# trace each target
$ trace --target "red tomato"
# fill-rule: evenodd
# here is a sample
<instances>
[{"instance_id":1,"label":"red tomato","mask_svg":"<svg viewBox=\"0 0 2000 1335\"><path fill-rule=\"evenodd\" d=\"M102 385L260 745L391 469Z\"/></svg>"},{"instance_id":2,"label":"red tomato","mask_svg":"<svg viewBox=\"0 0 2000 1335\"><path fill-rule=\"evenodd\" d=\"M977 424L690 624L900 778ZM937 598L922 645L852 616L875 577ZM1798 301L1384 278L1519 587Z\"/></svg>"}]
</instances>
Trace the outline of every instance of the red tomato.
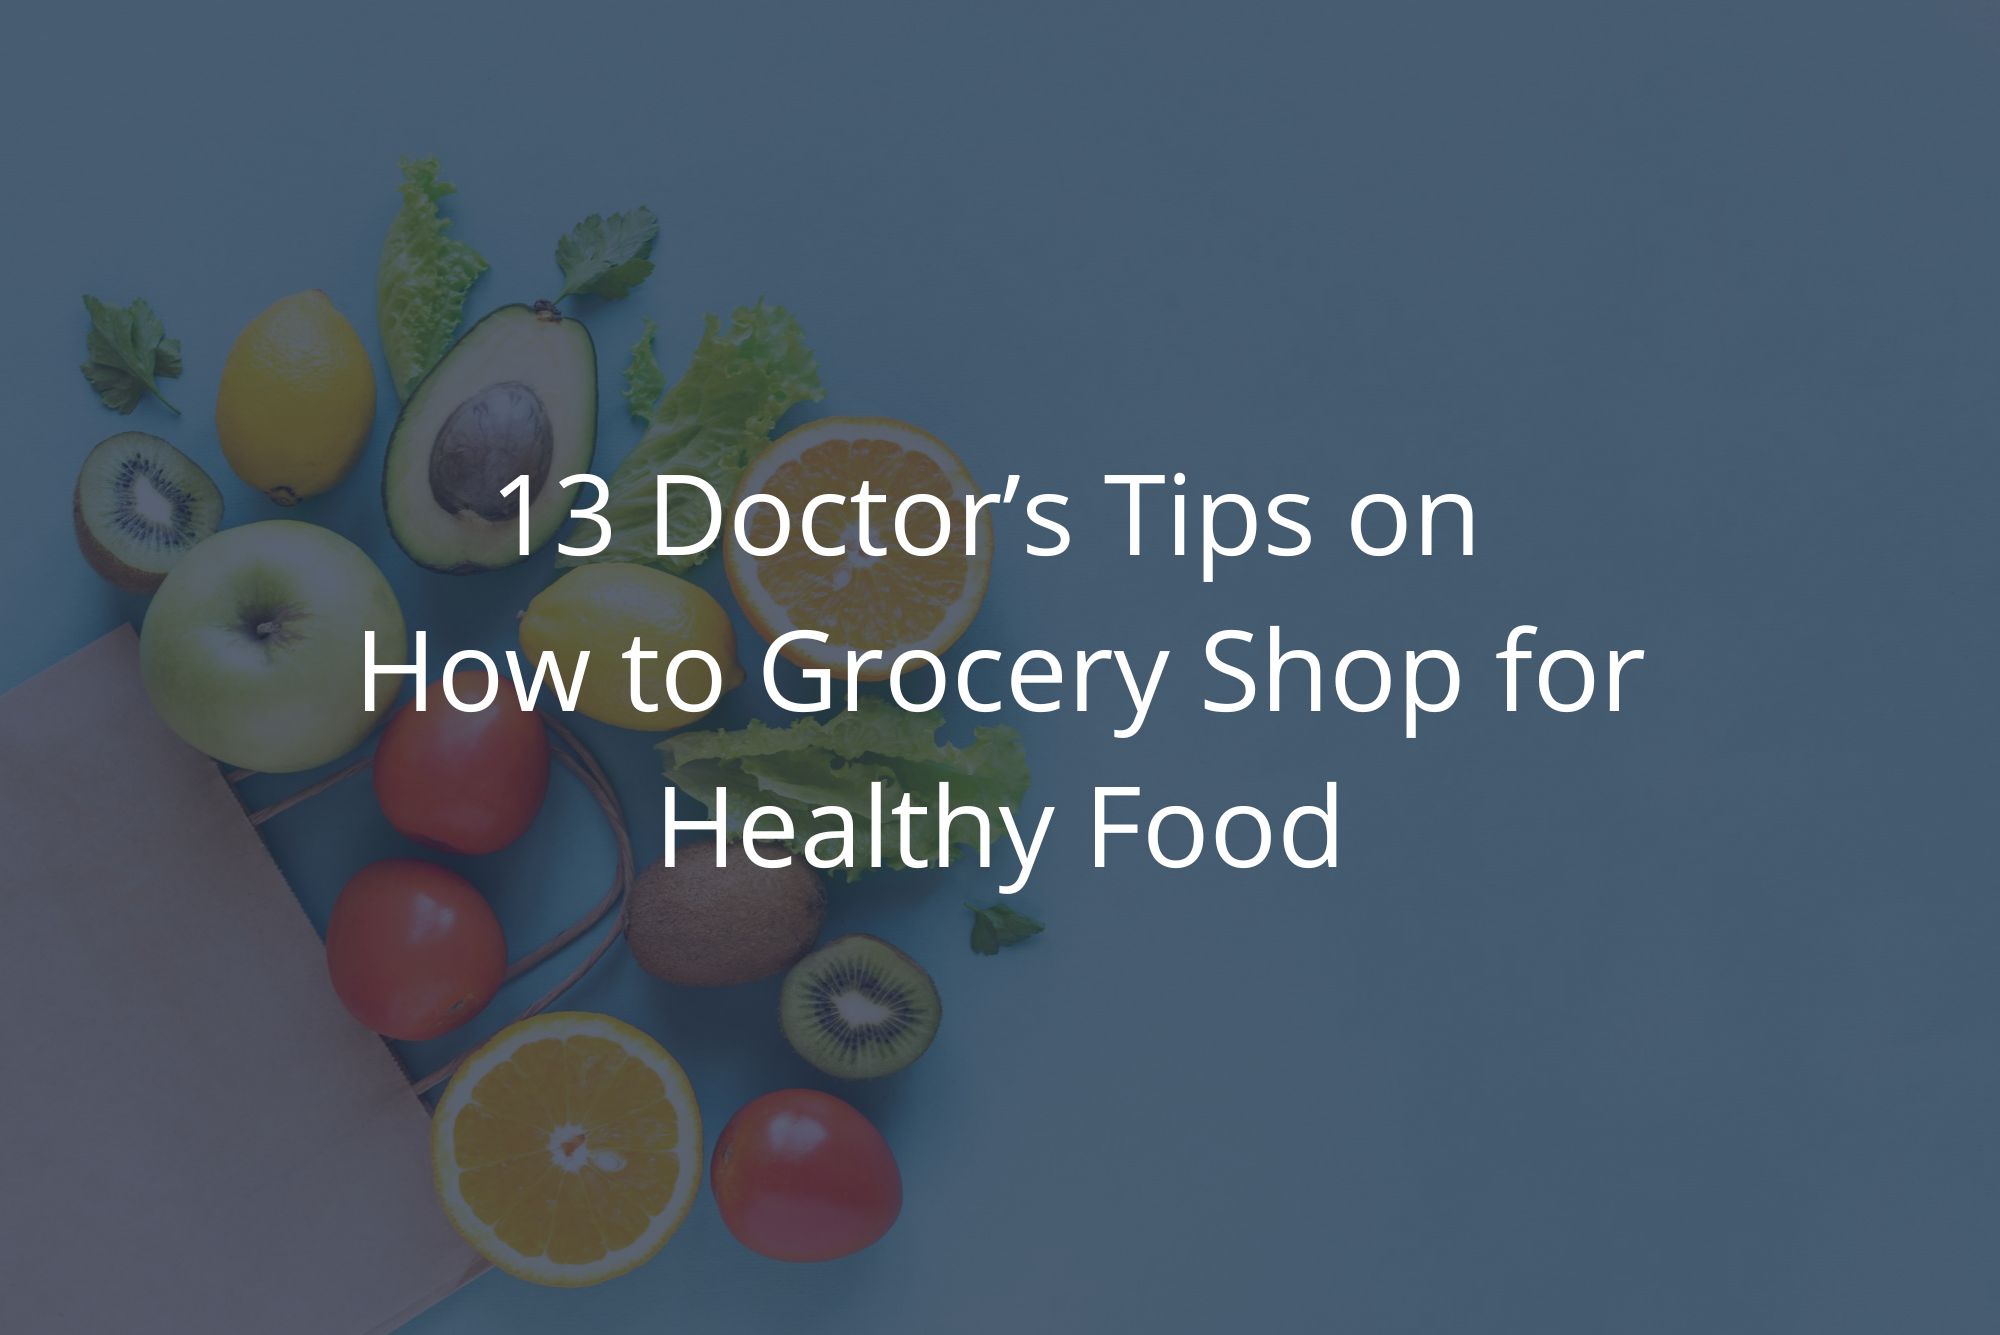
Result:
<instances>
[{"instance_id":1,"label":"red tomato","mask_svg":"<svg viewBox=\"0 0 2000 1335\"><path fill-rule=\"evenodd\" d=\"M549 745L542 722L534 712L522 709L509 686L503 686L492 705L478 713L462 713L444 698L441 682L429 685L426 711L416 711L414 701L404 704L385 728L374 759L374 785L382 810L398 832L429 847L466 854L494 853L515 841L531 825L545 798L549 780ZM454 678L458 699L479 700L488 684L484 673L458 673Z\"/></svg>"},{"instance_id":2,"label":"red tomato","mask_svg":"<svg viewBox=\"0 0 2000 1335\"><path fill-rule=\"evenodd\" d=\"M830 1094L793 1088L761 1096L739 1110L719 1134L711 1166L711 1184L725 1224L741 1244L762 1255L784 1261L832 1260L861 1250L881 1238L895 1222L903 1200L899 1169L883 1136L857 1109Z\"/></svg>"},{"instance_id":3,"label":"red tomato","mask_svg":"<svg viewBox=\"0 0 2000 1335\"><path fill-rule=\"evenodd\" d=\"M507 949L499 922L479 892L466 880L443 867L412 859L394 859L367 865L349 881L334 905L326 935L328 968L336 994L358 1021L383 1036L405 1040L434 1039L471 1019L486 1006L505 978Z\"/></svg>"}]
</instances>

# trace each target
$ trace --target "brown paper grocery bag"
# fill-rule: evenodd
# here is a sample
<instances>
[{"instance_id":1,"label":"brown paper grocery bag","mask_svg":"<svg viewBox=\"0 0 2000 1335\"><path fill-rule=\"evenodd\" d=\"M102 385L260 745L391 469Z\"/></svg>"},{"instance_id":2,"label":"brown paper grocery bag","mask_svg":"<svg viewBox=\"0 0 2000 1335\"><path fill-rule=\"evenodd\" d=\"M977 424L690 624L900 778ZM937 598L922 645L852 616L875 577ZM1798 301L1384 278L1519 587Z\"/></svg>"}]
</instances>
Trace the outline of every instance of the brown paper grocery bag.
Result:
<instances>
[{"instance_id":1,"label":"brown paper grocery bag","mask_svg":"<svg viewBox=\"0 0 2000 1335\"><path fill-rule=\"evenodd\" d=\"M6 1221L0 1256L0 1331L9 1335L218 1334L361 1335L392 1330L480 1273L484 1265L453 1232L432 1195L427 1116L384 1045L346 1015L328 984L320 941L216 765L185 746L154 717L140 685L136 636L123 628L0 698L0 1134L0 1209Z\"/></svg>"}]
</instances>

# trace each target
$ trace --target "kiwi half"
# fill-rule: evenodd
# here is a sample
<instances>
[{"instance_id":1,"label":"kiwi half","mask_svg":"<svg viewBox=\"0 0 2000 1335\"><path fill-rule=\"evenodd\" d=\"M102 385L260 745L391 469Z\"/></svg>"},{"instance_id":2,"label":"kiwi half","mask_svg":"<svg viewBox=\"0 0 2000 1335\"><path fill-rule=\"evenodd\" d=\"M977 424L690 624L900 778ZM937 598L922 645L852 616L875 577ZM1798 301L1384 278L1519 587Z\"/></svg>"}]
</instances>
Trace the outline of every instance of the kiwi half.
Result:
<instances>
[{"instance_id":1,"label":"kiwi half","mask_svg":"<svg viewBox=\"0 0 2000 1335\"><path fill-rule=\"evenodd\" d=\"M887 942L871 935L853 934L837 938L800 960L786 975L780 995L780 1021L787 1040L801 1057L827 1075L852 1079L874 1078L898 1072L915 1062L931 1044L941 1020L941 1001L931 976L911 958Z\"/></svg>"},{"instance_id":2,"label":"kiwi half","mask_svg":"<svg viewBox=\"0 0 2000 1335\"><path fill-rule=\"evenodd\" d=\"M205 471L166 441L144 432L122 432L99 442L85 459L73 493L73 524L83 555L97 573L119 588L134 592L154 592L181 556L219 529L224 508L221 493Z\"/></svg>"}]
</instances>

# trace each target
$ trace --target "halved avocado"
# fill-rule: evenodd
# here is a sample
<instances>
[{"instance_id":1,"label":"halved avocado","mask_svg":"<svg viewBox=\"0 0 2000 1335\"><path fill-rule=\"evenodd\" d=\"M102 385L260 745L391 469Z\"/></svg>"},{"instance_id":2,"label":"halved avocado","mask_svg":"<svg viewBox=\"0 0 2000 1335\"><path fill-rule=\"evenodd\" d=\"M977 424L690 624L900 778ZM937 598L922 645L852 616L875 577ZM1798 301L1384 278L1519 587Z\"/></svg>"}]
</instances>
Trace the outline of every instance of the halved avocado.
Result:
<instances>
[{"instance_id":1,"label":"halved avocado","mask_svg":"<svg viewBox=\"0 0 2000 1335\"><path fill-rule=\"evenodd\" d=\"M582 323L564 317L549 303L503 305L472 326L414 388L402 408L387 448L383 492L389 527L400 546L420 565L451 574L500 569L522 560L518 496L503 491L523 473L530 477L530 551L552 540L568 514L575 491L554 482L589 469L595 444L597 379L594 343Z\"/></svg>"}]
</instances>

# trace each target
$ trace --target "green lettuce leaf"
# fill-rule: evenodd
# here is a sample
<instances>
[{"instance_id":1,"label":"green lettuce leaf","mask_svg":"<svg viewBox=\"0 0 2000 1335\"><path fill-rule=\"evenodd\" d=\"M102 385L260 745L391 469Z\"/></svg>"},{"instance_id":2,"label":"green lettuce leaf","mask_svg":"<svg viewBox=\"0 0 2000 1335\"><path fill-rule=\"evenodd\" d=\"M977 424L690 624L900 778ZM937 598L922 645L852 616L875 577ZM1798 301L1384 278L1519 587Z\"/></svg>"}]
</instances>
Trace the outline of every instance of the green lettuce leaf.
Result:
<instances>
[{"instance_id":1,"label":"green lettuce leaf","mask_svg":"<svg viewBox=\"0 0 2000 1335\"><path fill-rule=\"evenodd\" d=\"M437 204L456 188L437 179L439 164L435 158L400 160L404 179L399 187L403 202L384 241L377 278L378 327L392 382L399 399L404 398L450 347L462 318L464 303L472 284L489 265L470 245L447 237L451 222L440 214Z\"/></svg>"},{"instance_id":2,"label":"green lettuce leaf","mask_svg":"<svg viewBox=\"0 0 2000 1335\"><path fill-rule=\"evenodd\" d=\"M654 321L647 319L642 335L633 348L625 372L625 399L632 415L643 420L647 419L665 391L665 377L658 364L654 348L657 329Z\"/></svg>"},{"instance_id":3,"label":"green lettuce leaf","mask_svg":"<svg viewBox=\"0 0 2000 1335\"><path fill-rule=\"evenodd\" d=\"M815 807L841 807L853 813L859 849L867 847L870 784L881 780L885 814L907 792L928 808L934 808L938 782L950 781L954 806L979 806L987 811L996 840L1003 840L999 808L1019 806L1031 778L1019 733L1008 727L978 728L972 745L963 748L937 742L935 735L943 721L941 713L910 714L887 700L867 696L856 711L774 727L754 721L743 729L682 733L660 743L668 779L714 814L718 791L726 792L729 817L735 829L756 805L784 807L792 818L798 850L816 833L839 828L835 819L813 817ZM933 809L912 828L911 853L927 862L935 862L943 834ZM884 830L884 863L901 868L901 848L893 830ZM955 824L953 848L967 847L975 826L963 818ZM859 878L866 866L849 865L848 880Z\"/></svg>"},{"instance_id":4,"label":"green lettuce leaf","mask_svg":"<svg viewBox=\"0 0 2000 1335\"><path fill-rule=\"evenodd\" d=\"M611 543L591 558L559 556L558 567L594 561L633 562L676 573L698 565L707 555L664 557L656 556L655 505L657 474L678 473L700 476L728 498L745 467L765 445L778 419L795 404L824 397L816 364L796 320L783 308L759 303L737 308L726 331L712 314L686 372L646 415L651 426L610 480L610 499L603 513L614 529ZM678 544L688 544L707 530L708 506L692 493L676 504L670 516L671 537Z\"/></svg>"}]
</instances>

